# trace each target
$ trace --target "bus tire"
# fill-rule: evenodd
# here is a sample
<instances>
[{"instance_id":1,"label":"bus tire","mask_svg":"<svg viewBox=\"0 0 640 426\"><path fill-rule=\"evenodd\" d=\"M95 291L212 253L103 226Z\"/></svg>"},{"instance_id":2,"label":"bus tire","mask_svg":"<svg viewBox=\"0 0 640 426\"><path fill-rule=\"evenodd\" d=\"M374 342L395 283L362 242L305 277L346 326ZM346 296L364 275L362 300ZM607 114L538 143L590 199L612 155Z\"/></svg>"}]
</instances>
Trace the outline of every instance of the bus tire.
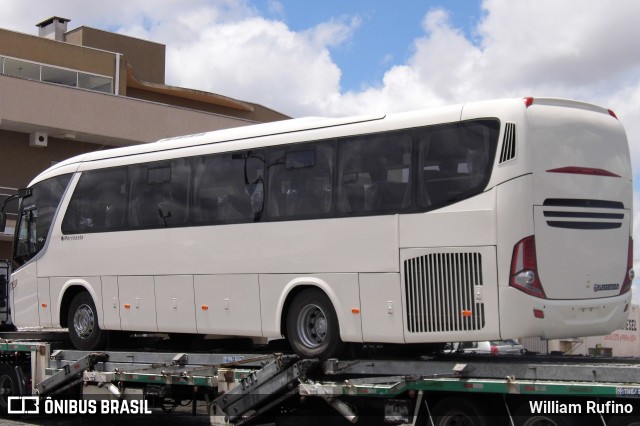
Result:
<instances>
[{"instance_id":1,"label":"bus tire","mask_svg":"<svg viewBox=\"0 0 640 426\"><path fill-rule=\"evenodd\" d=\"M294 297L287 314L286 325L287 338L294 352L303 358L314 358L325 359L337 355L344 350L345 344L341 341L338 320L335 310L329 298L323 291L314 288L305 290Z\"/></svg>"},{"instance_id":2,"label":"bus tire","mask_svg":"<svg viewBox=\"0 0 640 426\"><path fill-rule=\"evenodd\" d=\"M481 409L479 405L464 398L456 397L445 397L436 404L431 411L434 423L434 426L453 426L457 425L480 426L489 426L494 424L490 417Z\"/></svg>"},{"instance_id":3,"label":"bus tire","mask_svg":"<svg viewBox=\"0 0 640 426\"><path fill-rule=\"evenodd\" d=\"M105 348L107 341L107 332L100 329L98 322L98 316L94 301L88 292L83 291L75 295L72 299L68 313L67 321L70 339L75 347L80 350L96 350Z\"/></svg>"}]
</instances>

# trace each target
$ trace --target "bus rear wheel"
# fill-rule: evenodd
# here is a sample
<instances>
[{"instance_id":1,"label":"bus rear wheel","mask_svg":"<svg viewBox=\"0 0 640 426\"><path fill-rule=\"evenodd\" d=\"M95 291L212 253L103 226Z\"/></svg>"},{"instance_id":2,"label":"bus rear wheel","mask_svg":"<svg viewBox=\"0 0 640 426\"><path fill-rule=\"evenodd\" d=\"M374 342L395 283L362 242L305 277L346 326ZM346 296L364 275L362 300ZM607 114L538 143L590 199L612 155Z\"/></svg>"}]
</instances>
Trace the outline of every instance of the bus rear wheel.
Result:
<instances>
[{"instance_id":1,"label":"bus rear wheel","mask_svg":"<svg viewBox=\"0 0 640 426\"><path fill-rule=\"evenodd\" d=\"M327 295L319 289L307 289L295 296L288 311L286 324L287 338L294 352L304 358L318 358L323 359L339 355L343 350L345 346L341 340L337 316L332 304Z\"/></svg>"},{"instance_id":2,"label":"bus rear wheel","mask_svg":"<svg viewBox=\"0 0 640 426\"><path fill-rule=\"evenodd\" d=\"M99 328L98 321L98 316L94 301L88 292L84 291L74 296L70 304L67 320L70 338L74 346L80 350L90 350L105 349L107 341L107 332Z\"/></svg>"}]
</instances>

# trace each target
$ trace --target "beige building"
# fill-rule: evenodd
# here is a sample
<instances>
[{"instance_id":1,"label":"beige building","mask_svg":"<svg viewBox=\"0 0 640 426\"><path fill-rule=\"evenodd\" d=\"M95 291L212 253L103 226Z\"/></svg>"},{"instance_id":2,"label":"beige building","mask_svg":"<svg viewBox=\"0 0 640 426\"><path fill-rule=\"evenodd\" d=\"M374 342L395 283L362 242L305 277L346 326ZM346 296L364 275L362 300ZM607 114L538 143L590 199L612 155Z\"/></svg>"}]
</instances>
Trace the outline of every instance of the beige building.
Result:
<instances>
[{"instance_id":1,"label":"beige building","mask_svg":"<svg viewBox=\"0 0 640 426\"><path fill-rule=\"evenodd\" d=\"M40 33L36 36L0 29L0 92L3 98L0 104L0 204L19 188L25 187L32 178L51 164L82 153L113 147L144 143L174 136L290 118L261 105L197 90L165 85L165 45L86 27L67 30L69 19L54 17L37 24ZM17 204L13 202L7 205L9 216L8 228L0 237L0 258L10 258L13 227L15 223Z\"/></svg>"}]
</instances>

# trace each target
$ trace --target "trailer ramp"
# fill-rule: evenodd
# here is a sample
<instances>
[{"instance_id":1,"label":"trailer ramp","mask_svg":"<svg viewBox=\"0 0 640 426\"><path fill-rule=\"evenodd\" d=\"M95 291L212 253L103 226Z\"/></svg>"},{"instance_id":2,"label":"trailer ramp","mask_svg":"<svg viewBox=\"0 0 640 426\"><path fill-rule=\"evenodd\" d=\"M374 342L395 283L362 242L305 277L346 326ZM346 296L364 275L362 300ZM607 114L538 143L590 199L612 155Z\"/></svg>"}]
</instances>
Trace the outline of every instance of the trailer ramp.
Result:
<instances>
[{"instance_id":1,"label":"trailer ramp","mask_svg":"<svg viewBox=\"0 0 640 426\"><path fill-rule=\"evenodd\" d=\"M232 425L241 425L279 404L293 395L299 394L298 383L306 377L308 373L320 365L319 361L314 359L300 360L294 355L278 355L275 360L271 362L261 369L253 372L241 379L237 385L214 400L212 406L211 424L215 426ZM228 370L229 375L233 375L233 370Z\"/></svg>"}]
</instances>

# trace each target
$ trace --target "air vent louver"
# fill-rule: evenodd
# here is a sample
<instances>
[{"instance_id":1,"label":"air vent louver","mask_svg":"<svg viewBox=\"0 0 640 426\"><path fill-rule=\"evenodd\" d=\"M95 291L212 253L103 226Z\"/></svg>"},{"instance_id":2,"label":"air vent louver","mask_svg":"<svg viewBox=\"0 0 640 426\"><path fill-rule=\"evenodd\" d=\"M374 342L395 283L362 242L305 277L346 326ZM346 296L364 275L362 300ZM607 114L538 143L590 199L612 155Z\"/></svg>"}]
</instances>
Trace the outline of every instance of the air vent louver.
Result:
<instances>
[{"instance_id":1,"label":"air vent louver","mask_svg":"<svg viewBox=\"0 0 640 426\"><path fill-rule=\"evenodd\" d=\"M500 159L499 163L501 164L510 160L514 159L516 154L516 128L515 123L506 123Z\"/></svg>"},{"instance_id":2,"label":"air vent louver","mask_svg":"<svg viewBox=\"0 0 640 426\"><path fill-rule=\"evenodd\" d=\"M476 286L481 286L483 282L482 275L482 257L480 253L435 253L406 260L404 266L406 301L407 329L412 333L481 330L485 325L484 304L476 300L475 295Z\"/></svg>"}]
</instances>

